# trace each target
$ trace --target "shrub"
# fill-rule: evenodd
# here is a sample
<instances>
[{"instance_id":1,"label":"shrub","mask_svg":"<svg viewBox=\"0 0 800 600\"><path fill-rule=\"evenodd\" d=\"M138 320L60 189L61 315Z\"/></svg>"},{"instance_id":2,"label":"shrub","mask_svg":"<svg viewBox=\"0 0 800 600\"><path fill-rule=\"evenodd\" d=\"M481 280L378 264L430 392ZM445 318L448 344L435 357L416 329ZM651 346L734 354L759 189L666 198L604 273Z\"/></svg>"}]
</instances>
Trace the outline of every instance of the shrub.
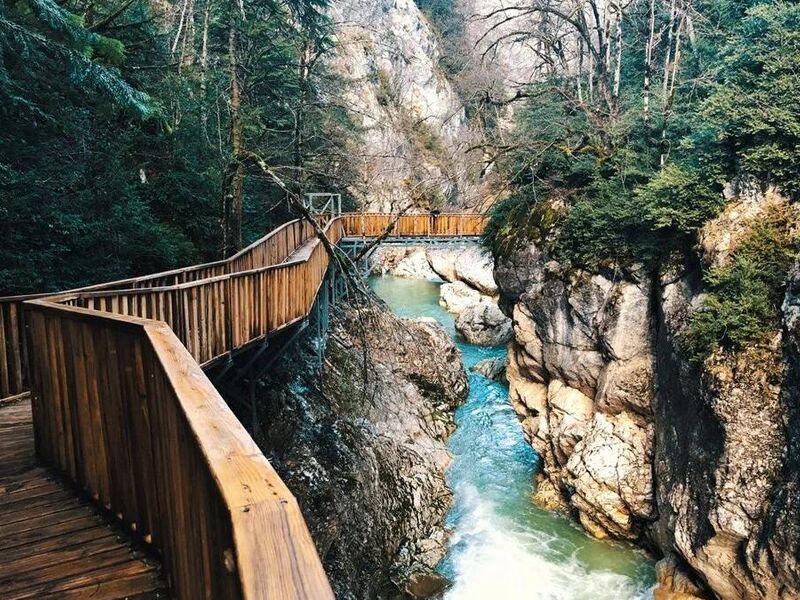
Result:
<instances>
[{"instance_id":1,"label":"shrub","mask_svg":"<svg viewBox=\"0 0 800 600\"><path fill-rule=\"evenodd\" d=\"M749 229L728 264L710 269L704 277L708 292L704 307L693 314L682 342L693 361L701 361L719 347L727 350L740 351L747 345L762 341L779 326L780 308L785 289L785 277L797 254L797 241L794 218L789 209L783 206L774 206L749 223Z\"/></svg>"},{"instance_id":2,"label":"shrub","mask_svg":"<svg viewBox=\"0 0 800 600\"><path fill-rule=\"evenodd\" d=\"M561 218L561 213L549 202L530 201L525 195L514 194L499 201L491 208L489 215L489 221L484 229L482 243L497 256L506 256L521 244L526 242L541 243Z\"/></svg>"}]
</instances>

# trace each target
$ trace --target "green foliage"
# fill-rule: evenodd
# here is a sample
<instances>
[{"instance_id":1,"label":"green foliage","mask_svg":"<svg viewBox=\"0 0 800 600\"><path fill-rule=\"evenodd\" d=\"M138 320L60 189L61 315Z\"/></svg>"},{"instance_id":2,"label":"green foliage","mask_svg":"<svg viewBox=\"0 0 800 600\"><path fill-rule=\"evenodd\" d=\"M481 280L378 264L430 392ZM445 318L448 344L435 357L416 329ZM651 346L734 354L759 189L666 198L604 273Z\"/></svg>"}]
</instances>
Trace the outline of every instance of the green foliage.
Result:
<instances>
[{"instance_id":1,"label":"green foliage","mask_svg":"<svg viewBox=\"0 0 800 600\"><path fill-rule=\"evenodd\" d=\"M775 184L795 198L800 198L800 79L800 6L795 2L765 2L756 4L748 10L718 58L720 64L718 78L712 94L701 106L701 117L707 128L718 136L719 142L733 149L740 161L743 170L765 182Z\"/></svg>"},{"instance_id":2,"label":"green foliage","mask_svg":"<svg viewBox=\"0 0 800 600\"><path fill-rule=\"evenodd\" d=\"M692 314L689 326L682 342L691 357L696 361L701 361L718 347L736 351L743 349L746 345L763 339L778 327L780 305L785 291L785 277L797 254L798 242L795 229L797 224L789 211L773 207L766 214L751 222L747 233L727 264L710 269L704 276L708 294L703 308Z\"/></svg>"},{"instance_id":3,"label":"green foliage","mask_svg":"<svg viewBox=\"0 0 800 600\"><path fill-rule=\"evenodd\" d=\"M442 51L440 63L445 72L455 77L461 72L464 62L469 59L464 54L461 48L464 37L464 18L457 12L455 0L416 0L416 4L427 17L439 34Z\"/></svg>"},{"instance_id":4,"label":"green foliage","mask_svg":"<svg viewBox=\"0 0 800 600\"><path fill-rule=\"evenodd\" d=\"M9 11L0 6L0 76L4 75L0 95L17 104L33 109L36 102L24 94L9 93L9 88L23 88L20 84L13 85L9 75L15 71L5 61L16 56L25 56L25 68L34 70L16 79L23 80L38 71L40 76L47 77L47 71L64 70L66 78L76 92L101 94L118 105L131 110L143 117L153 116L158 110L148 95L135 89L126 82L114 66L121 64L125 51L123 42L91 31L84 26L83 19L69 12L51 0L19 0Z\"/></svg>"},{"instance_id":5,"label":"green foliage","mask_svg":"<svg viewBox=\"0 0 800 600\"><path fill-rule=\"evenodd\" d=\"M220 258L222 181L230 155L228 99L230 92L229 50L230 8L239 4L195 3L192 33L160 30L146 0L79 0L62 6L51 0L21 0L0 5L0 229L6 233L0 252L0 295L57 290ZM330 24L320 0L243 0L247 18L240 24L238 55L243 100L241 112L245 148L261 156L289 182L295 178L296 113L302 97L305 107L299 150L303 163L301 185L317 190L340 190L350 176L346 145L353 128L342 109L324 102L317 88L324 86L335 99L337 82L318 64L305 87L298 79L298 55L309 46L318 51L330 48ZM254 239L277 224L291 218L283 193L252 168L244 178L244 242ZM208 8L207 62L202 63L202 25Z\"/></svg>"},{"instance_id":6,"label":"green foliage","mask_svg":"<svg viewBox=\"0 0 800 600\"><path fill-rule=\"evenodd\" d=\"M696 244L696 232L724 207L723 184L743 177L753 179L762 186L775 185L792 198L800 199L800 10L800 3L777 0L698 0L692 4L694 29L683 39L681 66L673 100L667 103L660 85L664 73L654 72L649 116L645 119L642 84L649 16L647 3L633 4L627 9L620 95L611 108L601 96L577 98L575 76L557 74L528 88L529 103L516 117L516 145L500 166L513 185L511 193L495 207L485 241L497 253L508 252L526 239L550 243L555 256L567 265L594 268L609 260L621 266L637 262L656 272L667 256L688 251ZM729 265L705 273L709 294L705 309L694 316L686 343L694 356L701 358L717 346L735 349L762 338L776 323L785 274L796 254L795 242L788 238L785 215L750 223L750 232ZM564 217L556 220L541 219L541 205L565 206ZM654 60L657 70L664 68L664 37ZM669 14L656 14L656 31L668 22ZM550 232L540 231L539 222L554 226Z\"/></svg>"},{"instance_id":7,"label":"green foliage","mask_svg":"<svg viewBox=\"0 0 800 600\"><path fill-rule=\"evenodd\" d=\"M484 230L482 242L497 256L506 256L522 243L526 241L541 243L559 221L561 217L560 213L549 202L536 202L529 204L528 198L523 195L511 195L494 204L491 209L489 221Z\"/></svg>"}]
</instances>

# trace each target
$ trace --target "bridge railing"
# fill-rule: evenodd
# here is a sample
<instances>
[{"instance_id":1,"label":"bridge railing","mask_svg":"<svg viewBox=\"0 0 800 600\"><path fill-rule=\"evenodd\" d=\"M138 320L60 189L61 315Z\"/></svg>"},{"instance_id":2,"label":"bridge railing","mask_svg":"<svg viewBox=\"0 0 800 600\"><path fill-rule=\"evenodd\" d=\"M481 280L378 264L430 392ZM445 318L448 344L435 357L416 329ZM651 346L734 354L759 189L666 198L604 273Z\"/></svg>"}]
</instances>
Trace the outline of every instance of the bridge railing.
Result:
<instances>
[{"instance_id":1,"label":"bridge railing","mask_svg":"<svg viewBox=\"0 0 800 600\"><path fill-rule=\"evenodd\" d=\"M307 314L311 307L328 265L328 257L320 241L314 238L303 254L284 262L171 286L70 292L48 297L49 301L75 307L161 321L168 325L198 363L205 365L232 351L290 325ZM332 243L337 243L343 233L341 221L328 222L325 231ZM298 229L292 236L299 247L308 239L301 235L305 230ZM242 265L254 264L248 258Z\"/></svg>"},{"instance_id":2,"label":"bridge railing","mask_svg":"<svg viewBox=\"0 0 800 600\"><path fill-rule=\"evenodd\" d=\"M341 216L348 236L379 237L394 222L391 235L407 237L435 237L439 236L458 237L469 237L481 235L487 219L484 215L460 213L418 214L408 214L402 215L398 218L396 214L384 213L346 213Z\"/></svg>"},{"instance_id":3,"label":"bridge railing","mask_svg":"<svg viewBox=\"0 0 800 600\"><path fill-rule=\"evenodd\" d=\"M232 350L308 316L328 267L328 253L317 238L288 262L174 286L72 293L24 302L28 326L33 415L37 452L44 461L56 467L160 552L177 598L329 599L333 596L296 501L195 361ZM337 242L343 232L341 221L332 221L326 228L330 240Z\"/></svg>"},{"instance_id":4,"label":"bridge railing","mask_svg":"<svg viewBox=\"0 0 800 600\"><path fill-rule=\"evenodd\" d=\"M221 282L225 275L245 270L267 267L285 261L296 249L315 235L314 228L306 221L297 219L280 226L228 259L148 275L92 285L61 293L56 295L69 305L165 321L192 350L193 355L202 363L228 349L228 329L218 306L226 284ZM34 294L30 295L0 298L0 399L25 393L28 389L25 338L25 324L22 302L55 294ZM218 330L213 338L207 338L203 332L211 321Z\"/></svg>"},{"instance_id":5,"label":"bridge railing","mask_svg":"<svg viewBox=\"0 0 800 600\"><path fill-rule=\"evenodd\" d=\"M32 403L37 451L41 459L57 467L158 551L168 574L174 595L182 599L333 599L333 595L295 499L189 353L165 323L60 305L42 299L26 302L31 357Z\"/></svg>"}]
</instances>

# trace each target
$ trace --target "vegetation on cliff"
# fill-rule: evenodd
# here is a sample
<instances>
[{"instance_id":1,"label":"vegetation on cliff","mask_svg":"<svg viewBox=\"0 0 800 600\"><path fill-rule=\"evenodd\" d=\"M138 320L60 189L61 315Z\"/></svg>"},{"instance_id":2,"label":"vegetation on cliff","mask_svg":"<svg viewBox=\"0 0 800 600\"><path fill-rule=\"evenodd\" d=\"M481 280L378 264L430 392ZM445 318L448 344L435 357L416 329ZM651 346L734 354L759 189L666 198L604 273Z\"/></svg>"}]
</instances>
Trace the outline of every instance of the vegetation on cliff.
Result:
<instances>
[{"instance_id":1,"label":"vegetation on cliff","mask_svg":"<svg viewBox=\"0 0 800 600\"><path fill-rule=\"evenodd\" d=\"M669 254L693 247L697 231L726 205L722 190L727 183L747 180L763 187L774 186L794 201L800 194L800 112L796 100L800 91L800 6L793 2L740 0L675 0L665 3L655 1L633 3L624 8L612 2L596 34L592 32L592 11L584 7L574 19L549 2L535 2L529 10L547 16L563 31L571 31L579 51L573 56L542 32L530 32L564 68L554 68L550 77L525 89L526 107L518 113L514 146L502 166L513 183L513 193L496 205L486 240L496 253L504 253L530 234L533 219L534 240L558 225L553 241L558 257L566 264L591 268L610 260L618 265L643 264L654 271ZM736 348L774 328L784 277L797 246L784 221L772 219L752 225L754 230L729 266L706 273L710 293L707 310L696 315L688 343L699 357L718 344ZM555 201L564 208L556 220L541 205Z\"/></svg>"}]
</instances>

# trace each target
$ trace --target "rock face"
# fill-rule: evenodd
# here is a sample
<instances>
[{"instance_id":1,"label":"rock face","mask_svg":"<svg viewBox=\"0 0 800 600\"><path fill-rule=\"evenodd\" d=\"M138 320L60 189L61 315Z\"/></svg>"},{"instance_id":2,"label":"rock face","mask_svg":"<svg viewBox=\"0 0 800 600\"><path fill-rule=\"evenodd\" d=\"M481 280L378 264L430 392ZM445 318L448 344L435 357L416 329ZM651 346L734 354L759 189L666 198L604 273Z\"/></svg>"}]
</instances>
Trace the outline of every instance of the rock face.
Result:
<instances>
[{"instance_id":1,"label":"rock face","mask_svg":"<svg viewBox=\"0 0 800 600\"><path fill-rule=\"evenodd\" d=\"M343 80L341 104L346 107L360 131L359 145L364 154L361 178L364 186L356 186L350 191L372 210L378 211L407 206L411 201L429 205L439 203L443 199L454 205L468 206L475 203L480 167L465 151L471 132L466 119L464 107L453 86L439 66L441 55L437 33L412 0L344 0L331 4L330 11L337 39L336 51L328 66Z\"/></svg>"},{"instance_id":2,"label":"rock face","mask_svg":"<svg viewBox=\"0 0 800 600\"><path fill-rule=\"evenodd\" d=\"M453 281L455 282L443 284L440 289L440 305L447 309L451 313L458 314L470 307L485 303L491 303L491 299L461 281Z\"/></svg>"},{"instance_id":3,"label":"rock face","mask_svg":"<svg viewBox=\"0 0 800 600\"><path fill-rule=\"evenodd\" d=\"M506 361L504 358L492 358L482 360L473 365L470 370L478 373L489 379L507 384L506 372L507 368Z\"/></svg>"},{"instance_id":4,"label":"rock face","mask_svg":"<svg viewBox=\"0 0 800 600\"><path fill-rule=\"evenodd\" d=\"M454 428L452 412L467 394L467 382L457 349L443 328L433 320L399 320L381 306L352 308L334 317L321 373L316 362L315 340L310 338L283 359L271 378L260 382L258 390L256 439L299 502L338 599L357 599L378 597L419 598L437 594L446 583L433 569L445 551L443 520L451 498L443 476L450 459L444 442ZM243 422L251 423L250 412L242 415ZM363 352L365 346L370 349L366 365Z\"/></svg>"},{"instance_id":5,"label":"rock face","mask_svg":"<svg viewBox=\"0 0 800 600\"><path fill-rule=\"evenodd\" d=\"M511 321L502 312L496 304L486 303L478 303L470 306L459 313L455 321L455 327L458 333L469 343L482 346L498 346L506 344L512 337Z\"/></svg>"},{"instance_id":6,"label":"rock face","mask_svg":"<svg viewBox=\"0 0 800 600\"><path fill-rule=\"evenodd\" d=\"M508 374L511 401L523 423L523 430L543 460L542 502L571 508L588 530L599 537L609 536L638 540L646 523L654 516L651 461L653 442L651 411L654 358L648 283L583 272L562 273L558 264L547 260L537 248L525 248L504 264L496 273L502 291L518 289L518 293L504 294L505 305L512 306L514 338L510 346Z\"/></svg>"},{"instance_id":7,"label":"rock face","mask_svg":"<svg viewBox=\"0 0 800 600\"><path fill-rule=\"evenodd\" d=\"M783 308L784 326L769 343L734 353L716 352L701 365L691 364L681 351L680 338L690 315L702 302L702 285L697 257L677 260L655 277L634 270L601 272L567 271L551 259L546 249L528 245L499 263L495 274L501 290L501 305L513 316L514 338L510 345L508 371L511 400L528 439L543 458L536 498L543 506L570 511L592 535L634 540L665 555L657 598L678 600L711 594L721 599L800 598L800 429L800 268L792 273ZM702 232L704 263L722 265L737 245L738 217L731 212L753 215L775 199L767 195L754 206L735 202Z\"/></svg>"},{"instance_id":8,"label":"rock face","mask_svg":"<svg viewBox=\"0 0 800 600\"><path fill-rule=\"evenodd\" d=\"M493 274L494 261L490 253L476 246L470 246L459 252L454 263L455 277L488 296L495 296L499 293Z\"/></svg>"}]
</instances>

